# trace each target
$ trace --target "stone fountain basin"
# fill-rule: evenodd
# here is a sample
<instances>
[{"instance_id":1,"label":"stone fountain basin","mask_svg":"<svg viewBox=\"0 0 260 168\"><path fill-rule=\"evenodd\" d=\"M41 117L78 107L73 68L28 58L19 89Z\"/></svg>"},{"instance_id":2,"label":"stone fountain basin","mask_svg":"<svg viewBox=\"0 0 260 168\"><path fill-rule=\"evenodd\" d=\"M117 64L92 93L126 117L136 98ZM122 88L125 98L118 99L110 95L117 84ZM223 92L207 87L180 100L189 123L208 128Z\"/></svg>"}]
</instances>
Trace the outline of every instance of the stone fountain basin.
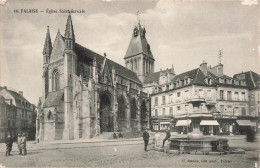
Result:
<instances>
[{"instance_id":1,"label":"stone fountain basin","mask_svg":"<svg viewBox=\"0 0 260 168\"><path fill-rule=\"evenodd\" d=\"M226 139L221 138L217 138L203 137L202 139L198 139L180 138L169 138L168 143L169 150L178 150L179 153L189 153L193 151L210 152L215 152L213 151L222 152L229 151L229 149L228 140Z\"/></svg>"}]
</instances>

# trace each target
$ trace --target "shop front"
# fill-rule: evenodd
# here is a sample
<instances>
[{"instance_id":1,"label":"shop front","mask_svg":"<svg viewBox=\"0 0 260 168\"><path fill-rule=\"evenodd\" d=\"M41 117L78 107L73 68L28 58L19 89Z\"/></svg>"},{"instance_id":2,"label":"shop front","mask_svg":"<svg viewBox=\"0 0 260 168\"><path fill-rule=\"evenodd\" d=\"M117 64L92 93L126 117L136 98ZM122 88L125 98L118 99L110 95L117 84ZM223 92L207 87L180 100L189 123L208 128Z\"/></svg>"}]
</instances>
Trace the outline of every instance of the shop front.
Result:
<instances>
[{"instance_id":1,"label":"shop front","mask_svg":"<svg viewBox=\"0 0 260 168\"><path fill-rule=\"evenodd\" d=\"M180 134L187 134L187 129L189 133L190 131L191 133L191 128L192 130L191 126L190 128L191 120L189 119L185 120L177 120L175 127L177 127L177 132Z\"/></svg>"},{"instance_id":2,"label":"shop front","mask_svg":"<svg viewBox=\"0 0 260 168\"><path fill-rule=\"evenodd\" d=\"M237 117L236 116L224 115L220 115L218 116L214 116L214 119L218 121L219 125L219 135L231 135L238 134L238 130L236 125L236 121Z\"/></svg>"},{"instance_id":3,"label":"shop front","mask_svg":"<svg viewBox=\"0 0 260 168\"><path fill-rule=\"evenodd\" d=\"M253 128L253 123L249 120L236 120L237 126L238 126L238 130L240 135L246 135L246 133L252 126Z\"/></svg>"},{"instance_id":4,"label":"shop front","mask_svg":"<svg viewBox=\"0 0 260 168\"><path fill-rule=\"evenodd\" d=\"M200 125L200 131L203 132L204 135L219 135L219 123L215 120L201 120Z\"/></svg>"}]
</instances>

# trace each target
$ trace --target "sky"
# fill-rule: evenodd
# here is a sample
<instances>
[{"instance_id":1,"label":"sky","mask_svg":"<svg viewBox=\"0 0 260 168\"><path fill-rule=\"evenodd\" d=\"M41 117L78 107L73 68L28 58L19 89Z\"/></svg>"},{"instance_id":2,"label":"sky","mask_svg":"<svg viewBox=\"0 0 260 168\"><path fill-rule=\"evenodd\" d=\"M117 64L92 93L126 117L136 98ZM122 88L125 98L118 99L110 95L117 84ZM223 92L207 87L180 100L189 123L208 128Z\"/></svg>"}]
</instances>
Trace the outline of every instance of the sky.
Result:
<instances>
[{"instance_id":1,"label":"sky","mask_svg":"<svg viewBox=\"0 0 260 168\"><path fill-rule=\"evenodd\" d=\"M175 73L178 74L196 68L205 60L211 66L217 65L219 61L218 53L220 49L224 52L221 61L224 66L224 74L231 76L237 73L250 70L260 73L259 64L260 39L259 41L260 25L259 17L260 15L259 4L255 3L249 4L244 1L193 1L141 0L136 1L100 0L95 1L91 0L51 0L8 0L4 6L0 6L0 48L0 86L6 86L17 91L22 90L26 99L32 103L37 105L39 97L42 95L42 72L43 56L42 54L47 26L50 26L50 31L52 43L54 42L58 29L64 34L68 13L55 13L49 14L46 10L72 9L85 11L85 13L72 13L72 18L76 40L76 42L102 55L105 51L108 58L123 65L125 53L130 42L132 33L134 28L137 23L137 11L139 11L140 24L146 28L146 36L155 60L155 71L162 69L170 68L174 65ZM39 13L20 13L21 9L38 9ZM19 13L13 12L18 9Z\"/></svg>"}]
</instances>

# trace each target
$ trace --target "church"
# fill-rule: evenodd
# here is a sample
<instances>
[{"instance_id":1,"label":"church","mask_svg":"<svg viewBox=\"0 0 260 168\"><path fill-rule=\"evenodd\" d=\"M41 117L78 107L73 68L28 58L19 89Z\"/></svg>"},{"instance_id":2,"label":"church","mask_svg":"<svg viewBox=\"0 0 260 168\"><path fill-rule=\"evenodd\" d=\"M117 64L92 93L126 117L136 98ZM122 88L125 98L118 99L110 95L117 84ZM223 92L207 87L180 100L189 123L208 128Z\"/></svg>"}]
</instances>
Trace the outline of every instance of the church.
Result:
<instances>
[{"instance_id":1,"label":"church","mask_svg":"<svg viewBox=\"0 0 260 168\"><path fill-rule=\"evenodd\" d=\"M134 27L130 43L124 58L125 62L125 67L107 58L104 52L104 56L100 55L89 49L84 47L76 42L71 15L69 14L67 20L65 32L64 36L58 31L53 44L51 40L49 26L47 29L43 52L42 87L42 95L39 100L36 128L37 139L41 141L66 140L77 139L82 138L87 139L92 138L106 132L115 132L142 131L143 128L149 128L150 124L150 106L149 93L145 92L144 84L146 76L153 74L154 70L154 58L152 54L150 46L146 39L146 32L145 28L141 26L140 22Z\"/></svg>"}]
</instances>

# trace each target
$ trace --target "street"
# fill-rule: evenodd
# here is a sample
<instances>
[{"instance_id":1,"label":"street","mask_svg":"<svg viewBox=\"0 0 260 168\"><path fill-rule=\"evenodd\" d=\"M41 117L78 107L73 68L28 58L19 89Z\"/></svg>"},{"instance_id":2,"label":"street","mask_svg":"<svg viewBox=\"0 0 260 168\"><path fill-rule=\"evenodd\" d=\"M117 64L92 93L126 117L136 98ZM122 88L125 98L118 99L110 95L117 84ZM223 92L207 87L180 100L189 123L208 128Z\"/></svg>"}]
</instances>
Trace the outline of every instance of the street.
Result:
<instances>
[{"instance_id":1,"label":"street","mask_svg":"<svg viewBox=\"0 0 260 168\"><path fill-rule=\"evenodd\" d=\"M233 138L229 139L229 145L233 148L239 147L247 151L245 154L234 154L214 156L208 155L173 154L169 154L153 150L151 145L149 145L149 151L145 152L143 149L143 144L142 140L130 141L107 142L87 143L52 144L45 143L41 144L28 143L28 155L24 156L18 155L16 143L13 147L14 149L12 156L6 157L4 155L3 144L1 144L0 163L1 166L12 167L223 167L231 167L238 168L253 167L258 159L259 153L258 146L258 142L251 143L245 142L245 137L240 137L238 138Z\"/></svg>"}]
</instances>

